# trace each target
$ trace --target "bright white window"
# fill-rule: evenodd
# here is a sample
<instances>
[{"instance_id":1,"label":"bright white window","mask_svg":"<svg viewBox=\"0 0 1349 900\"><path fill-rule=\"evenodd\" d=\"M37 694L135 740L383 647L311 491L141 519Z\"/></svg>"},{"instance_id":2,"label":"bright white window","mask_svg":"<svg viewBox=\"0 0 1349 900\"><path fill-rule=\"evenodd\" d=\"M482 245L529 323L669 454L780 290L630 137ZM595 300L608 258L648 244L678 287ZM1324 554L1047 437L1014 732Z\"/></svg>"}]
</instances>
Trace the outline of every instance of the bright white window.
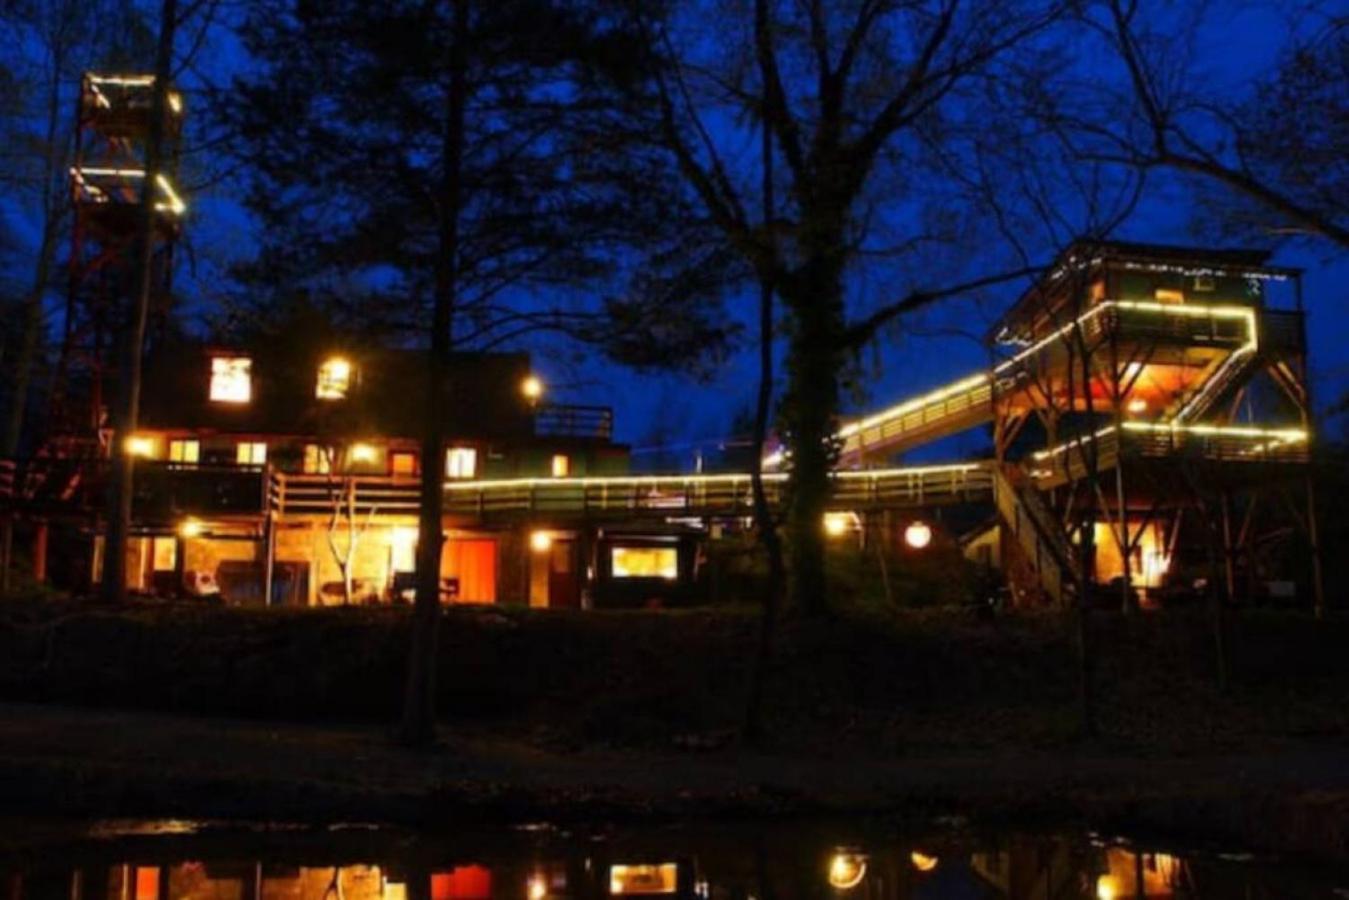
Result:
<instances>
[{"instance_id":1,"label":"bright white window","mask_svg":"<svg viewBox=\"0 0 1349 900\"><path fill-rule=\"evenodd\" d=\"M307 444L304 449L303 468L304 474L328 474L330 470L331 458L327 449L316 444Z\"/></svg>"},{"instance_id":2,"label":"bright white window","mask_svg":"<svg viewBox=\"0 0 1349 900\"><path fill-rule=\"evenodd\" d=\"M236 443L236 462L240 465L260 466L266 464L267 454L267 446L265 442L246 442Z\"/></svg>"},{"instance_id":3,"label":"bright white window","mask_svg":"<svg viewBox=\"0 0 1349 900\"><path fill-rule=\"evenodd\" d=\"M199 462L200 450L199 441L195 439L182 439L178 440L171 440L169 444L169 462L179 463L194 464Z\"/></svg>"},{"instance_id":4,"label":"bright white window","mask_svg":"<svg viewBox=\"0 0 1349 900\"><path fill-rule=\"evenodd\" d=\"M211 361L211 375L209 397L211 401L227 403L248 403L251 399L251 359L247 357L213 357Z\"/></svg>"},{"instance_id":5,"label":"bright white window","mask_svg":"<svg viewBox=\"0 0 1349 900\"><path fill-rule=\"evenodd\" d=\"M611 550L611 570L614 578L662 578L672 580L678 577L678 562L677 547L627 546L614 546Z\"/></svg>"},{"instance_id":6,"label":"bright white window","mask_svg":"<svg viewBox=\"0 0 1349 900\"><path fill-rule=\"evenodd\" d=\"M470 479L475 477L477 472L477 449L470 447L452 447L447 450L446 457L446 477L453 479Z\"/></svg>"},{"instance_id":7,"label":"bright white window","mask_svg":"<svg viewBox=\"0 0 1349 900\"><path fill-rule=\"evenodd\" d=\"M321 399L332 400L345 399L348 395L351 377L351 364L347 359L339 357L333 357L322 362L318 371L316 390L316 398Z\"/></svg>"},{"instance_id":8,"label":"bright white window","mask_svg":"<svg viewBox=\"0 0 1349 900\"><path fill-rule=\"evenodd\" d=\"M563 478L569 476L571 471L570 457L564 454L556 454L552 456L551 467L552 477Z\"/></svg>"}]
</instances>

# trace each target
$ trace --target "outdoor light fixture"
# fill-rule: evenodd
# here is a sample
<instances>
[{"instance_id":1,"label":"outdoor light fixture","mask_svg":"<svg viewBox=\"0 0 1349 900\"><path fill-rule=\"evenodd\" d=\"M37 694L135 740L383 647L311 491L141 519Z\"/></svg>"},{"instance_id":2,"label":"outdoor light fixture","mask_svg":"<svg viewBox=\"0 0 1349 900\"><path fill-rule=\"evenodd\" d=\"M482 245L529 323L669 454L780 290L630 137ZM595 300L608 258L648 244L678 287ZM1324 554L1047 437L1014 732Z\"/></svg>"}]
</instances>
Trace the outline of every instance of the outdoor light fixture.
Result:
<instances>
[{"instance_id":1,"label":"outdoor light fixture","mask_svg":"<svg viewBox=\"0 0 1349 900\"><path fill-rule=\"evenodd\" d=\"M186 518L180 524L178 530L180 537L187 539L198 537L202 534L203 529L203 525L200 520L193 518Z\"/></svg>"},{"instance_id":2,"label":"outdoor light fixture","mask_svg":"<svg viewBox=\"0 0 1349 900\"><path fill-rule=\"evenodd\" d=\"M912 865L917 871L925 873L933 871L938 865L939 861L937 857L926 854L920 851L915 850L910 855L910 861Z\"/></svg>"},{"instance_id":3,"label":"outdoor light fixture","mask_svg":"<svg viewBox=\"0 0 1349 900\"><path fill-rule=\"evenodd\" d=\"M530 877L527 887L527 892L528 900L542 900L548 895L548 889L546 881L542 875L536 874Z\"/></svg>"},{"instance_id":4,"label":"outdoor light fixture","mask_svg":"<svg viewBox=\"0 0 1349 900\"><path fill-rule=\"evenodd\" d=\"M1146 411L1148 407L1147 400L1140 398L1136 398L1129 401L1126 409L1131 413L1138 414Z\"/></svg>"},{"instance_id":5,"label":"outdoor light fixture","mask_svg":"<svg viewBox=\"0 0 1349 900\"><path fill-rule=\"evenodd\" d=\"M149 458L153 456L155 444L153 438L146 436L131 435L125 440L124 447L126 454L134 457Z\"/></svg>"},{"instance_id":6,"label":"outdoor light fixture","mask_svg":"<svg viewBox=\"0 0 1349 900\"><path fill-rule=\"evenodd\" d=\"M1111 875L1107 874L1099 877L1096 883L1096 895L1099 900L1116 900L1120 895L1120 885L1118 879Z\"/></svg>"},{"instance_id":7,"label":"outdoor light fixture","mask_svg":"<svg viewBox=\"0 0 1349 900\"><path fill-rule=\"evenodd\" d=\"M915 521L908 526L904 533L904 541L911 549L920 550L926 548L931 542L933 534L931 527L922 521Z\"/></svg>"},{"instance_id":8,"label":"outdoor light fixture","mask_svg":"<svg viewBox=\"0 0 1349 900\"><path fill-rule=\"evenodd\" d=\"M826 535L834 538L843 536L850 530L852 523L852 514L845 512L830 512L824 514L823 525Z\"/></svg>"},{"instance_id":9,"label":"outdoor light fixture","mask_svg":"<svg viewBox=\"0 0 1349 900\"><path fill-rule=\"evenodd\" d=\"M828 877L829 884L837 890L850 890L856 887L865 877L867 869L867 857L863 854L852 852L838 852L833 855L829 864Z\"/></svg>"},{"instance_id":10,"label":"outdoor light fixture","mask_svg":"<svg viewBox=\"0 0 1349 900\"><path fill-rule=\"evenodd\" d=\"M543 393L544 387L543 383L539 377L533 374L529 374L521 383L521 392L529 401L536 401L540 399Z\"/></svg>"},{"instance_id":11,"label":"outdoor light fixture","mask_svg":"<svg viewBox=\"0 0 1349 900\"><path fill-rule=\"evenodd\" d=\"M530 540L531 549L540 553L547 552L551 548L553 541L553 536L551 532L544 530L537 530L531 533Z\"/></svg>"}]
</instances>

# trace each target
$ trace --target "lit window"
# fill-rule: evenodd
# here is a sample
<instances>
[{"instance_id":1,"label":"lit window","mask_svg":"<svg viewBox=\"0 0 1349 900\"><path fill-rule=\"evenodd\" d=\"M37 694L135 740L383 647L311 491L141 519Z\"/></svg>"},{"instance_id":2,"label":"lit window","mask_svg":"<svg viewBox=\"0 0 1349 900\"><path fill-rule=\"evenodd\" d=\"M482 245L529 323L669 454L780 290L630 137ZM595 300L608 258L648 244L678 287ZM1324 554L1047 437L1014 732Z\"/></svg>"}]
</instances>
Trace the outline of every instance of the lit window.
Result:
<instances>
[{"instance_id":1,"label":"lit window","mask_svg":"<svg viewBox=\"0 0 1349 900\"><path fill-rule=\"evenodd\" d=\"M570 461L570 457L564 454L556 454L552 456L551 467L552 477L562 478L569 476L571 470Z\"/></svg>"},{"instance_id":2,"label":"lit window","mask_svg":"<svg viewBox=\"0 0 1349 900\"><path fill-rule=\"evenodd\" d=\"M612 865L610 869L609 888L612 895L635 895L672 894L677 891L677 865L673 863L639 865Z\"/></svg>"},{"instance_id":3,"label":"lit window","mask_svg":"<svg viewBox=\"0 0 1349 900\"><path fill-rule=\"evenodd\" d=\"M265 442L239 442L236 446L236 461L238 465L251 466L260 466L266 464L267 454L267 446Z\"/></svg>"},{"instance_id":4,"label":"lit window","mask_svg":"<svg viewBox=\"0 0 1349 900\"><path fill-rule=\"evenodd\" d=\"M127 437L124 446L125 453L134 457L153 458L156 450L156 442L154 438L142 435L132 435Z\"/></svg>"},{"instance_id":5,"label":"lit window","mask_svg":"<svg viewBox=\"0 0 1349 900\"><path fill-rule=\"evenodd\" d=\"M417 455L412 452L401 451L391 453L391 471L394 476L414 476L418 474L417 463Z\"/></svg>"},{"instance_id":6,"label":"lit window","mask_svg":"<svg viewBox=\"0 0 1349 900\"><path fill-rule=\"evenodd\" d=\"M211 361L211 377L209 395L211 401L230 403L248 403L251 399L251 359L247 357L214 357Z\"/></svg>"},{"instance_id":7,"label":"lit window","mask_svg":"<svg viewBox=\"0 0 1349 900\"><path fill-rule=\"evenodd\" d=\"M1180 290L1158 288L1155 292L1155 300L1160 303L1177 304L1183 304L1185 300L1184 292Z\"/></svg>"},{"instance_id":8,"label":"lit window","mask_svg":"<svg viewBox=\"0 0 1349 900\"><path fill-rule=\"evenodd\" d=\"M307 444L304 449L303 470L304 474L329 474L331 461L330 455L327 449L315 444Z\"/></svg>"},{"instance_id":9,"label":"lit window","mask_svg":"<svg viewBox=\"0 0 1349 900\"><path fill-rule=\"evenodd\" d=\"M322 362L318 371L316 390L316 398L321 399L346 399L349 390L351 374L351 365L349 361L340 357L333 357Z\"/></svg>"},{"instance_id":10,"label":"lit window","mask_svg":"<svg viewBox=\"0 0 1349 900\"><path fill-rule=\"evenodd\" d=\"M677 547L636 547L614 546L611 551L611 569L614 578L662 578L672 580L678 577L678 566Z\"/></svg>"},{"instance_id":11,"label":"lit window","mask_svg":"<svg viewBox=\"0 0 1349 900\"><path fill-rule=\"evenodd\" d=\"M476 476L477 449L470 447L454 447L447 450L446 457L446 477L453 479L470 479Z\"/></svg>"},{"instance_id":12,"label":"lit window","mask_svg":"<svg viewBox=\"0 0 1349 900\"><path fill-rule=\"evenodd\" d=\"M152 554L153 558L153 570L157 572L170 571L174 570L176 565L177 539L172 536L155 536L153 540Z\"/></svg>"},{"instance_id":13,"label":"lit window","mask_svg":"<svg viewBox=\"0 0 1349 900\"><path fill-rule=\"evenodd\" d=\"M415 527L397 526L391 529L391 569L395 572L410 572L415 570L415 554L418 532Z\"/></svg>"},{"instance_id":14,"label":"lit window","mask_svg":"<svg viewBox=\"0 0 1349 900\"><path fill-rule=\"evenodd\" d=\"M194 439L184 439L180 440L171 440L169 446L169 458L170 462L193 464L198 463L200 450L199 441Z\"/></svg>"},{"instance_id":15,"label":"lit window","mask_svg":"<svg viewBox=\"0 0 1349 900\"><path fill-rule=\"evenodd\" d=\"M364 468L368 468L377 465L380 459L381 449L372 444L363 442L358 442L350 445L347 455L347 463L349 468L358 466Z\"/></svg>"}]
</instances>

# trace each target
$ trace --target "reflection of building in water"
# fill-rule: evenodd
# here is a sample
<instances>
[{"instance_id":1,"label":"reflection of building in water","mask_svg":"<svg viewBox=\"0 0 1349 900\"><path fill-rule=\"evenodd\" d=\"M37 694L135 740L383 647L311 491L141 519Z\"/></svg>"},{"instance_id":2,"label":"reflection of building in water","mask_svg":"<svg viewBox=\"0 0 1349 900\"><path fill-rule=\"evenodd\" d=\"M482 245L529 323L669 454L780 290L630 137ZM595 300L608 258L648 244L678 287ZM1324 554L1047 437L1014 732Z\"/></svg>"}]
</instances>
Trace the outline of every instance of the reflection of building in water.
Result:
<instances>
[{"instance_id":1,"label":"reflection of building in water","mask_svg":"<svg viewBox=\"0 0 1349 900\"><path fill-rule=\"evenodd\" d=\"M1008 898L1071 897L1094 897L1098 900L1126 900L1130 898L1169 898L1194 895L1186 889L1190 881L1186 866L1180 858L1166 853L1141 853L1118 847L1102 849L1060 838L1019 837L1007 840L1000 849L975 852L970 858L970 867L989 885Z\"/></svg>"},{"instance_id":2,"label":"reflection of building in water","mask_svg":"<svg viewBox=\"0 0 1349 900\"><path fill-rule=\"evenodd\" d=\"M205 842L103 844L44 858L21 871L9 871L0 859L0 897L4 900L471 900L752 900L926 900L930 898L979 898L1015 900L1165 900L1171 898L1325 895L1298 872L1100 846L1081 836L1009 834L988 842L947 838L914 844L897 839L834 846L797 834L767 836L711 831L683 841L582 840L447 858L441 847L420 842L362 842L287 855L284 843L251 849Z\"/></svg>"}]
</instances>

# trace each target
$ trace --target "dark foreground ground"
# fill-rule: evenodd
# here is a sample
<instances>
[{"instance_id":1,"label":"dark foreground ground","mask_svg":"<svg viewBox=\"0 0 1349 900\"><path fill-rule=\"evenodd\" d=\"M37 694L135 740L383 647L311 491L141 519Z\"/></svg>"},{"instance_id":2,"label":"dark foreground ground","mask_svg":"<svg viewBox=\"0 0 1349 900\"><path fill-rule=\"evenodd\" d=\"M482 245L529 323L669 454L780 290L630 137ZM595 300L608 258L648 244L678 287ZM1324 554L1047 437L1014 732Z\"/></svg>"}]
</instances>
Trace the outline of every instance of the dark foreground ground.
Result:
<instances>
[{"instance_id":1,"label":"dark foreground ground","mask_svg":"<svg viewBox=\"0 0 1349 900\"><path fill-rule=\"evenodd\" d=\"M930 613L878 621L787 626L770 676L768 749L751 752L733 743L755 620L736 613L571 615L497 610L454 610L444 621L441 679L444 740L431 752L413 753L392 748L384 735L398 696L407 619L395 611L337 610L289 614L148 607L111 612L47 602L0 606L0 787L4 808L62 815L442 823L448 819L669 818L899 811L917 818L956 813L986 820L1036 820L1155 830L1343 860L1349 848L1349 621L1248 613L1229 622L1230 684L1225 693L1215 687L1213 638L1202 616L1103 617L1092 624L1101 734L1089 741L1079 738L1069 629L1055 617L1021 617L985 622L957 613Z\"/></svg>"}]
</instances>

